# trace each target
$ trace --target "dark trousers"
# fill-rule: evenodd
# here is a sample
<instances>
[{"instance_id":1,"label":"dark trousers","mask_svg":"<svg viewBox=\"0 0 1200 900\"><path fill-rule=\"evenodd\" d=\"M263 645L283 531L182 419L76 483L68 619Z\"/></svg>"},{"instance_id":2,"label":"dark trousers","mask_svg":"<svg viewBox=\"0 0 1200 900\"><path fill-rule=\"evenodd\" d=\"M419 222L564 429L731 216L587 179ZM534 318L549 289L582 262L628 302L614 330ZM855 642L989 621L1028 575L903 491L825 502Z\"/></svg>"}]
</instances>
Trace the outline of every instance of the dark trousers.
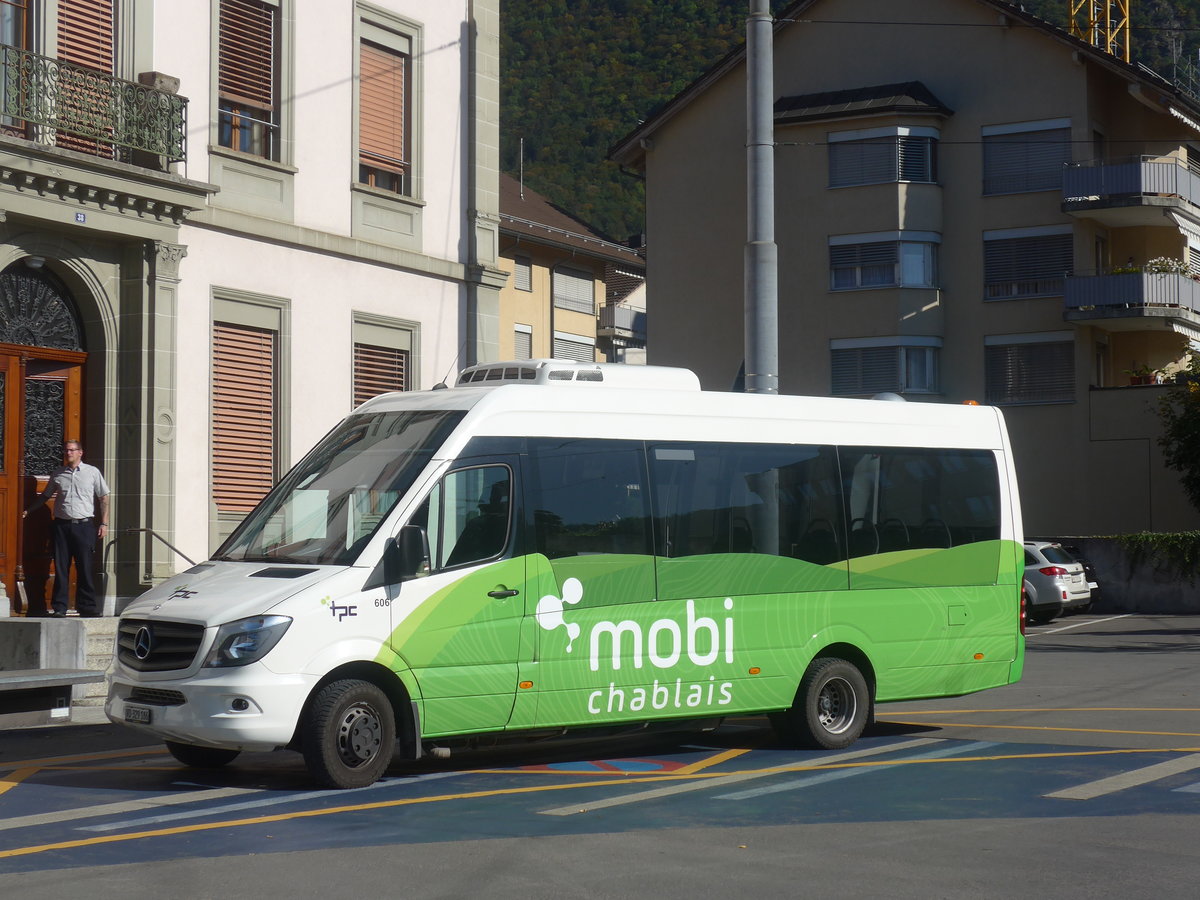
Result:
<instances>
[{"instance_id":1,"label":"dark trousers","mask_svg":"<svg viewBox=\"0 0 1200 900\"><path fill-rule=\"evenodd\" d=\"M52 602L55 612L66 613L69 603L69 584L70 566L73 560L76 568L76 609L81 614L92 614L98 611L96 606L93 559L97 536L97 528L93 519L74 522L67 520L55 519L53 525L55 577Z\"/></svg>"}]
</instances>

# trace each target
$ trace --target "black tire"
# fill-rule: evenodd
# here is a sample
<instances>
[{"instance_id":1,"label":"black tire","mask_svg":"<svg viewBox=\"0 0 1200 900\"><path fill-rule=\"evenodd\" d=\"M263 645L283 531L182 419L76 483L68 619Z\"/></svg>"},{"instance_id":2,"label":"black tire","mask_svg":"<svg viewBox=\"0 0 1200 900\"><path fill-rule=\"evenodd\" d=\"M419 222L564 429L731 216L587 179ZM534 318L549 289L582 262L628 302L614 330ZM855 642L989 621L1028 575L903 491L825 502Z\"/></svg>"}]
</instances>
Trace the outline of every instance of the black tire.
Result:
<instances>
[{"instance_id":1,"label":"black tire","mask_svg":"<svg viewBox=\"0 0 1200 900\"><path fill-rule=\"evenodd\" d=\"M241 752L237 750L206 747L170 741L165 741L166 748L176 760L190 767L204 769L213 769L222 767L233 761Z\"/></svg>"},{"instance_id":2,"label":"black tire","mask_svg":"<svg viewBox=\"0 0 1200 900\"><path fill-rule=\"evenodd\" d=\"M770 718L780 737L787 743L812 748L833 750L848 747L859 738L870 717L873 704L867 682L857 667L845 660L827 657L815 659L808 668L801 682L792 708Z\"/></svg>"},{"instance_id":3,"label":"black tire","mask_svg":"<svg viewBox=\"0 0 1200 900\"><path fill-rule=\"evenodd\" d=\"M307 768L315 780L323 786L345 789L367 786L377 781L391 763L396 747L396 725L391 703L382 690L373 684L360 680L341 680L325 685L313 699L301 727L302 748Z\"/></svg>"}]
</instances>

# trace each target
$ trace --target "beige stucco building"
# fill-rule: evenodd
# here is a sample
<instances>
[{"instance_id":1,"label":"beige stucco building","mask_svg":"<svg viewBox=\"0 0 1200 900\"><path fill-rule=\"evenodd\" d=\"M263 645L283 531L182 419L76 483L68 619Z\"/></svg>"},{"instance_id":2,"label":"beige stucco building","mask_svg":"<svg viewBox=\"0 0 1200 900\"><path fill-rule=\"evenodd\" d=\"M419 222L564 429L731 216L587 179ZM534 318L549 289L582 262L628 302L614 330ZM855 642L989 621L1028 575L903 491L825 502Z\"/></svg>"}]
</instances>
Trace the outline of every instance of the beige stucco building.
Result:
<instances>
[{"instance_id":1,"label":"beige stucco building","mask_svg":"<svg viewBox=\"0 0 1200 900\"><path fill-rule=\"evenodd\" d=\"M111 543L103 547L109 614L146 587L208 556L278 477L363 398L383 390L432 388L450 368L497 357L501 271L498 258L499 0L354 0L333 4L276 0L0 0L3 77L0 91L0 576L15 609L19 581L36 613L49 583L48 510L23 524L19 514L61 456L63 438L82 437L88 461L101 467L113 488Z\"/></svg>"},{"instance_id":2,"label":"beige stucco building","mask_svg":"<svg viewBox=\"0 0 1200 900\"><path fill-rule=\"evenodd\" d=\"M1167 387L1130 385L1143 368L1167 377L1189 347L1200 346L1200 102L1150 71L1109 55L1007 3L987 0L803 0L779 12L774 34L775 186L781 392L868 397L887 390L917 402L983 402L1003 407L1015 447L1027 535L1063 535L1194 528L1199 522L1157 449L1156 399ZM614 148L615 160L645 171L655 315L649 334L649 362L692 367L708 389L729 390L743 360L743 249L746 238L745 57L740 51L720 62Z\"/></svg>"},{"instance_id":3,"label":"beige stucco building","mask_svg":"<svg viewBox=\"0 0 1200 900\"><path fill-rule=\"evenodd\" d=\"M645 343L645 261L636 249L610 241L515 178L500 174L500 268L510 276L500 295L499 359L557 358L584 361L641 362Z\"/></svg>"}]
</instances>

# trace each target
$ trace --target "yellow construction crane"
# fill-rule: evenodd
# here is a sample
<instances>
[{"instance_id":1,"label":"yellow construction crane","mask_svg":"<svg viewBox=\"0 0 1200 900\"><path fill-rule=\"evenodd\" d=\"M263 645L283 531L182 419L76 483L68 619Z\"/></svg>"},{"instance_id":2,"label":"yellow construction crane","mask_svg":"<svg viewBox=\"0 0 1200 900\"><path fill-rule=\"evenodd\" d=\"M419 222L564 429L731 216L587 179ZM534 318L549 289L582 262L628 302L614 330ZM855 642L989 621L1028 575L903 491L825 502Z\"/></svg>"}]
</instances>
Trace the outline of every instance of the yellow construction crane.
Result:
<instances>
[{"instance_id":1,"label":"yellow construction crane","mask_svg":"<svg viewBox=\"0 0 1200 900\"><path fill-rule=\"evenodd\" d=\"M1130 62L1130 0L1068 0L1070 13L1069 33L1125 61Z\"/></svg>"}]
</instances>

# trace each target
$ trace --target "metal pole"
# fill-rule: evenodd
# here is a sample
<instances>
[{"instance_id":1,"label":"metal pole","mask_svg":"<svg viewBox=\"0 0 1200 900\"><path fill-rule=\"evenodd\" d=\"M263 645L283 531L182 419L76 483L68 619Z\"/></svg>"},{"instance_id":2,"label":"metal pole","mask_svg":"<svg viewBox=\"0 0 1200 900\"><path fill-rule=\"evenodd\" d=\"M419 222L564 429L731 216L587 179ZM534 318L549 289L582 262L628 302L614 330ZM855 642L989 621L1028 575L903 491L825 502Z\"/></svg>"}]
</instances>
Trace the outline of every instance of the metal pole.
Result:
<instances>
[{"instance_id":1,"label":"metal pole","mask_svg":"<svg viewBox=\"0 0 1200 900\"><path fill-rule=\"evenodd\" d=\"M747 182L748 236L745 252L745 392L778 394L778 318L777 247L774 241L774 169L772 20L768 0L751 0L747 29Z\"/></svg>"}]
</instances>

